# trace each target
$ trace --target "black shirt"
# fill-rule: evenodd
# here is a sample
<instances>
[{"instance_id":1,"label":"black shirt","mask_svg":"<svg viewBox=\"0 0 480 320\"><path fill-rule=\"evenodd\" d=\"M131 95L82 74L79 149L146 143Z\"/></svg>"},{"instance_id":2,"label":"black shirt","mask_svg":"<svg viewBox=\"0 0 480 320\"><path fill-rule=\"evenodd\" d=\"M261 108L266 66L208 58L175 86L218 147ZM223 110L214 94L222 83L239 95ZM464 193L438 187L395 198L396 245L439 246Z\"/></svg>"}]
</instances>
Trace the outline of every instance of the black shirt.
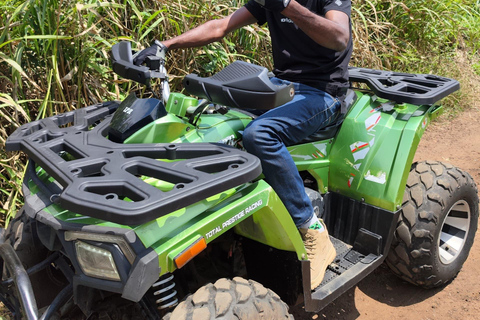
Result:
<instances>
[{"instance_id":1,"label":"black shirt","mask_svg":"<svg viewBox=\"0 0 480 320\"><path fill-rule=\"evenodd\" d=\"M348 64L350 60L353 48L350 25L350 38L346 50L339 52L326 48L318 44L307 35L288 18L279 13L272 12L263 8L253 0L244 5L248 11L255 17L260 25L267 22L272 42L274 66L274 74L279 78L286 80L305 84L325 91L335 96L341 95L341 89L349 87L348 76ZM351 17L351 0L296 0L302 5L306 7L311 11L323 17L328 11L333 10L344 12Z\"/></svg>"}]
</instances>

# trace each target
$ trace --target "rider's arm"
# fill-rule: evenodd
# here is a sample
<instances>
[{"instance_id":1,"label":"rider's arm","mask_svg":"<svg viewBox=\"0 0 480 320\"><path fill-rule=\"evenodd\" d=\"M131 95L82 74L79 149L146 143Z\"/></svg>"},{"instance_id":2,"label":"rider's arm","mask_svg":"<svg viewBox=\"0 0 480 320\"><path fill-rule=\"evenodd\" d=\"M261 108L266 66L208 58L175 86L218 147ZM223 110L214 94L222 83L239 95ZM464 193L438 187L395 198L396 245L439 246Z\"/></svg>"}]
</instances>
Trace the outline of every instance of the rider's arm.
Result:
<instances>
[{"instance_id":1,"label":"rider's arm","mask_svg":"<svg viewBox=\"0 0 480 320\"><path fill-rule=\"evenodd\" d=\"M324 18L312 12L294 0L291 0L289 4L281 13L292 20L298 27L317 43L327 48L338 51L343 51L347 46L350 36L350 23L348 15L344 12L333 10L328 11Z\"/></svg>"},{"instance_id":2,"label":"rider's arm","mask_svg":"<svg viewBox=\"0 0 480 320\"><path fill-rule=\"evenodd\" d=\"M230 32L247 25L255 23L257 21L249 11L245 7L241 7L232 14L222 19L211 20L172 39L162 41L163 44L168 47L169 50L179 48L187 48L203 46L212 42L220 40Z\"/></svg>"}]
</instances>

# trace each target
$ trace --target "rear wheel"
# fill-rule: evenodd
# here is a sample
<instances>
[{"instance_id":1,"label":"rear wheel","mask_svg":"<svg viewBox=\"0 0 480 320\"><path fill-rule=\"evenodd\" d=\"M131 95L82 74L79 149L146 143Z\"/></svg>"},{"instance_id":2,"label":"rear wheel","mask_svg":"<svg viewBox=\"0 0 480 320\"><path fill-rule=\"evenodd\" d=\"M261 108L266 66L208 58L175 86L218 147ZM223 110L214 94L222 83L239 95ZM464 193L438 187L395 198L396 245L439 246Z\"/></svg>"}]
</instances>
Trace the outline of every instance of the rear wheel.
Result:
<instances>
[{"instance_id":1,"label":"rear wheel","mask_svg":"<svg viewBox=\"0 0 480 320\"><path fill-rule=\"evenodd\" d=\"M293 319L293 316L288 313L288 306L271 290L267 289L257 282L237 277L232 280L224 279L220 279L213 284L208 284L200 288L194 294L189 296L175 308L173 312L165 316L163 320L192 320L236 319L243 320L270 319L282 320L280 319Z\"/></svg>"},{"instance_id":2,"label":"rear wheel","mask_svg":"<svg viewBox=\"0 0 480 320\"><path fill-rule=\"evenodd\" d=\"M453 166L439 162L420 162L413 166L408 178L401 212L391 249L386 261L393 272L402 278L414 284L427 288L439 286L449 282L455 278L467 258L473 243L479 217L478 206L478 190L471 176L467 173Z\"/></svg>"}]
</instances>

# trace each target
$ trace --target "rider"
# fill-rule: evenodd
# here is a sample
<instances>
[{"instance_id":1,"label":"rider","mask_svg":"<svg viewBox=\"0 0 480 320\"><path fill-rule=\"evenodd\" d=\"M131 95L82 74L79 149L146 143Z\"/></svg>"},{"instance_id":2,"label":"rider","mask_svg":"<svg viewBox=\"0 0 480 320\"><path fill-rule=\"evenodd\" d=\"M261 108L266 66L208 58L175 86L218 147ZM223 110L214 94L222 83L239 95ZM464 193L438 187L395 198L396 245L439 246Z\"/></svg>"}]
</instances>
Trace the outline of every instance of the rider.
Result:
<instances>
[{"instance_id":1,"label":"rider","mask_svg":"<svg viewBox=\"0 0 480 320\"><path fill-rule=\"evenodd\" d=\"M312 290L321 283L327 266L334 260L336 253L325 226L316 216L294 162L286 147L297 143L333 122L342 111L343 97L349 85L348 76L348 65L352 52L351 24L350 20L351 0L251 0L228 17L209 21L176 37L161 42L155 41L152 46L141 51L135 58L134 63L140 66L148 55L165 56L167 49L198 47L220 40L230 32L253 23L268 24L272 42L275 77L271 79L274 84L294 83L295 95L292 101L263 114L250 123L244 131L243 142L247 151L257 156L261 161L265 179L274 189L287 208L300 232L311 264L311 284Z\"/></svg>"}]
</instances>

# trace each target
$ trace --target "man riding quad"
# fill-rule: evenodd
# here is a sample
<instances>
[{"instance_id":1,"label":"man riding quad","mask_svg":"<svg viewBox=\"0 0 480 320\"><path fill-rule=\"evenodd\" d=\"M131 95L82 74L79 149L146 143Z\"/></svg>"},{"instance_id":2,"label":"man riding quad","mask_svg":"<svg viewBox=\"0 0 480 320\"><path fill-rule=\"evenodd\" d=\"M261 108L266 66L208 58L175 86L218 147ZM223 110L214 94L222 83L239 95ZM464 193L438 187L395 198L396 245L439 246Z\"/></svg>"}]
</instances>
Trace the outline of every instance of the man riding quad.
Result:
<instances>
[{"instance_id":1,"label":"man riding quad","mask_svg":"<svg viewBox=\"0 0 480 320\"><path fill-rule=\"evenodd\" d=\"M287 208L301 234L311 265L311 284L312 290L322 283L326 267L334 260L336 254L323 221L319 220L315 214L310 200L306 193L303 181L287 148L299 142L335 121L340 114L346 112L342 106L344 97L349 84L348 66L352 52L351 20L351 0L251 0L242 7L223 19L209 21L176 37L161 42L157 40L150 47L140 51L134 59L135 65L141 65L147 56L157 55L164 58L167 50L202 46L221 39L234 30L256 22L261 25L267 22L272 42L274 67L272 82L277 85L294 83L295 97L290 102L262 114L249 124L243 134L244 149L258 157L261 161L265 179L273 188Z\"/></svg>"}]
</instances>

